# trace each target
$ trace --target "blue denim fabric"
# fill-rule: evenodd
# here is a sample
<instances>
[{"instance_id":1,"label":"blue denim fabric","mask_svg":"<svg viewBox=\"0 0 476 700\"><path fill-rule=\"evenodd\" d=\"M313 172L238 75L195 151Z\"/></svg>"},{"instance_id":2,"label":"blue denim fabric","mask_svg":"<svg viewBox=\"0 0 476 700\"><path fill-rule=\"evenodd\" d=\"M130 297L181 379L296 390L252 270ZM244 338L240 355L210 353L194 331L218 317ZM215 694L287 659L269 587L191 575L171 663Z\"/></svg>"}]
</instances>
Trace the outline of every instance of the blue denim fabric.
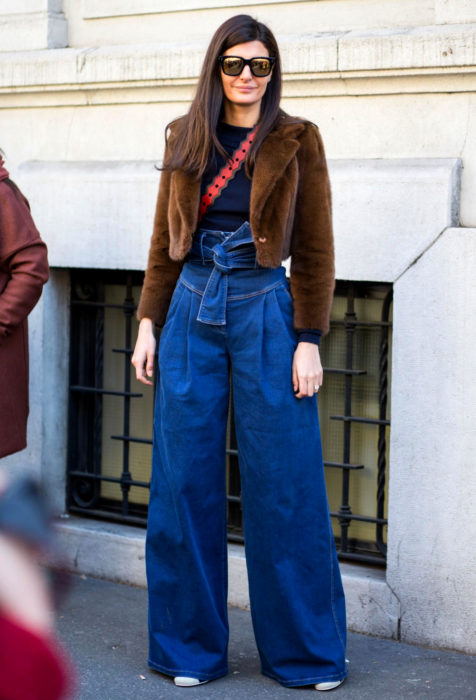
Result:
<instances>
[{"instance_id":1,"label":"blue denim fabric","mask_svg":"<svg viewBox=\"0 0 476 700\"><path fill-rule=\"evenodd\" d=\"M213 266L203 294L197 318L200 322L226 326L226 307L228 283L228 275L232 270L241 269L257 268L256 252L249 222L245 223L232 233L214 231L200 230L195 234L189 258L191 262Z\"/></svg>"},{"instance_id":2,"label":"blue denim fabric","mask_svg":"<svg viewBox=\"0 0 476 700\"><path fill-rule=\"evenodd\" d=\"M225 453L230 384L232 388L240 461L246 553L253 625L263 673L286 686L299 686L346 677L345 657L346 631L344 595L328 512L316 397L296 399L293 392L291 366L297 338L292 323L292 302L284 269L238 269L226 271L225 326L203 323L196 319L210 276L210 266L187 262L177 283L159 345L159 371L154 423L153 464L146 545L146 561L149 597L149 666L170 675L186 675L209 681L227 673L227 551Z\"/></svg>"}]
</instances>

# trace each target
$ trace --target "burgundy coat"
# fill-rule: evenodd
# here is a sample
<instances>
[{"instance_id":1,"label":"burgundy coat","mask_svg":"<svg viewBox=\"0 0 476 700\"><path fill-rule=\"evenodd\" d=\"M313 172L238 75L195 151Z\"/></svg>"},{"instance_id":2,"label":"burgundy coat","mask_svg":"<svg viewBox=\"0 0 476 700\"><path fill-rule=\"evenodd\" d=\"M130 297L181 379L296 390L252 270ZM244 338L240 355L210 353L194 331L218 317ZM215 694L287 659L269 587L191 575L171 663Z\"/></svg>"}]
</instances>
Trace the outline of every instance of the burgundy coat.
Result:
<instances>
[{"instance_id":1,"label":"burgundy coat","mask_svg":"<svg viewBox=\"0 0 476 700\"><path fill-rule=\"evenodd\" d=\"M27 317L39 299L43 285L47 281L49 272L46 246L41 239L32 219L27 201L18 189L8 178L8 174L0 159L0 458L26 447L26 427L29 407L28 402L28 340Z\"/></svg>"}]
</instances>

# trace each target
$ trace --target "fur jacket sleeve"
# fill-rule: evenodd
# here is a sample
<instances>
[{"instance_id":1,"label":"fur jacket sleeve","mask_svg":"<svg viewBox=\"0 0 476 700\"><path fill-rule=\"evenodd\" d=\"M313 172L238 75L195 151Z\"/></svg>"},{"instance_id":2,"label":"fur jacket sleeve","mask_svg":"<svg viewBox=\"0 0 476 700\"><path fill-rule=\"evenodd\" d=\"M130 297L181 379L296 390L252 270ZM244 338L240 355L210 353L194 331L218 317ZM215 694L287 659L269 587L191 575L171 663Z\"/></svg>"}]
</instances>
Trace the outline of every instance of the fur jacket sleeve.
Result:
<instances>
[{"instance_id":1,"label":"fur jacket sleeve","mask_svg":"<svg viewBox=\"0 0 476 700\"><path fill-rule=\"evenodd\" d=\"M335 286L334 249L332 218L332 197L323 142L318 128L311 124L303 135L298 153L299 181L297 193L293 228L290 245L290 283L293 300L295 328L320 328L324 334L328 332L330 311Z\"/></svg>"}]
</instances>

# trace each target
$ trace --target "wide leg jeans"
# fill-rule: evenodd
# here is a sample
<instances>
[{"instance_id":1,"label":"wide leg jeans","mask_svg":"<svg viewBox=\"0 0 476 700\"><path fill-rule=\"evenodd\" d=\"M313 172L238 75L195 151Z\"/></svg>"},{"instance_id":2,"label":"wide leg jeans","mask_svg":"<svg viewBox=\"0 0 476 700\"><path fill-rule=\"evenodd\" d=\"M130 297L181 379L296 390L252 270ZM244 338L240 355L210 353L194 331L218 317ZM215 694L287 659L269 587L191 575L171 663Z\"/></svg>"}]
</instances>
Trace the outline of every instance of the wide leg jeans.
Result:
<instances>
[{"instance_id":1,"label":"wide leg jeans","mask_svg":"<svg viewBox=\"0 0 476 700\"><path fill-rule=\"evenodd\" d=\"M159 344L159 370L154 423L153 461L146 546L146 559L149 599L149 666L172 676L183 675L208 680L227 674L227 550L225 450L230 384L231 379L242 488L245 546L253 626L263 673L286 686L300 686L328 680L340 680L346 676L345 653L346 636L345 603L326 496L316 396L296 399L292 385L292 361L297 339L292 323L292 302L284 269L231 270L227 276L226 326L203 323L196 319L210 273L204 266L186 262L175 290Z\"/></svg>"}]
</instances>

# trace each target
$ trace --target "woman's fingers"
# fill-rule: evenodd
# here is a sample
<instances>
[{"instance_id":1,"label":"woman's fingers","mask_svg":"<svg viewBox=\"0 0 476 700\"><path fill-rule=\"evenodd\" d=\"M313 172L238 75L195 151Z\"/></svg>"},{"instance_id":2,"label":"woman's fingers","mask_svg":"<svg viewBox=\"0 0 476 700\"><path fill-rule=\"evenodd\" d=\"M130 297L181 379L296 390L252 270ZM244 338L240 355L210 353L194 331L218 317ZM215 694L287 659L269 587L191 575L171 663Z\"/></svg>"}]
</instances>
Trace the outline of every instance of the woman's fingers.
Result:
<instances>
[{"instance_id":1,"label":"woman's fingers","mask_svg":"<svg viewBox=\"0 0 476 700\"><path fill-rule=\"evenodd\" d=\"M154 363L155 347L153 352L149 351L148 351L146 355L146 373L149 378L153 378Z\"/></svg>"},{"instance_id":2,"label":"woman's fingers","mask_svg":"<svg viewBox=\"0 0 476 700\"><path fill-rule=\"evenodd\" d=\"M152 378L153 374L154 357L154 353L136 346L136 348L132 357L131 361L136 370L136 376L137 380L144 384L149 385L153 384L148 377Z\"/></svg>"},{"instance_id":3,"label":"woman's fingers","mask_svg":"<svg viewBox=\"0 0 476 700\"><path fill-rule=\"evenodd\" d=\"M292 375L293 389L295 394L298 392L299 388L299 379L298 375L295 361L293 361L292 371Z\"/></svg>"},{"instance_id":4,"label":"woman's fingers","mask_svg":"<svg viewBox=\"0 0 476 700\"><path fill-rule=\"evenodd\" d=\"M316 388L322 384L323 371L320 359L318 345L303 342L298 344L293 359L293 387L296 398L310 397L316 392Z\"/></svg>"},{"instance_id":5,"label":"woman's fingers","mask_svg":"<svg viewBox=\"0 0 476 700\"><path fill-rule=\"evenodd\" d=\"M314 376L309 378L308 377L307 388L307 396L312 396L315 392L316 394L315 387L318 386L317 381L317 375Z\"/></svg>"},{"instance_id":6,"label":"woman's fingers","mask_svg":"<svg viewBox=\"0 0 476 700\"><path fill-rule=\"evenodd\" d=\"M299 376L299 391L295 394L297 398L310 397L315 393L315 386L319 386L317 375L310 376Z\"/></svg>"},{"instance_id":7,"label":"woman's fingers","mask_svg":"<svg viewBox=\"0 0 476 700\"><path fill-rule=\"evenodd\" d=\"M156 343L152 322L148 319L143 319L140 324L138 336L131 362L136 370L136 376L137 380L144 384L149 385L153 384L149 378L152 378L153 374Z\"/></svg>"},{"instance_id":8,"label":"woman's fingers","mask_svg":"<svg viewBox=\"0 0 476 700\"><path fill-rule=\"evenodd\" d=\"M136 379L139 381L143 381L143 360L141 363L141 359L136 344L136 348L132 356L131 361L132 365L135 367L136 373Z\"/></svg>"}]
</instances>

